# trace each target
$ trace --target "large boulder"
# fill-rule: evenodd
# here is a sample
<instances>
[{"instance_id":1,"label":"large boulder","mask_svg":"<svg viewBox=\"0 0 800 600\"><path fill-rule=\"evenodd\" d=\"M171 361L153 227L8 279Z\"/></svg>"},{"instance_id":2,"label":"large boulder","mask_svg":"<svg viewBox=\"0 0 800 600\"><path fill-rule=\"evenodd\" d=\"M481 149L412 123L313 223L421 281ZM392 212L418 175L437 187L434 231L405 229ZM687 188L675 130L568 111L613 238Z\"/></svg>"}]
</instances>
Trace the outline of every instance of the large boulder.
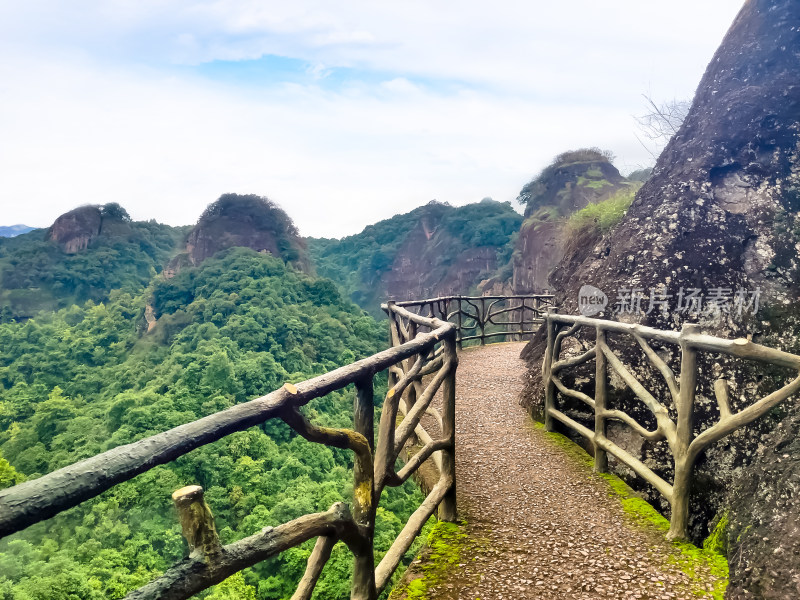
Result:
<instances>
[{"instance_id":1,"label":"large boulder","mask_svg":"<svg viewBox=\"0 0 800 600\"><path fill-rule=\"evenodd\" d=\"M48 230L47 237L58 244L66 254L75 254L84 250L102 233L111 236L118 235L122 236L130 233L129 223L131 219L127 212L118 203L110 203L103 205L85 205L72 210L59 216Z\"/></svg>"},{"instance_id":2,"label":"large boulder","mask_svg":"<svg viewBox=\"0 0 800 600\"><path fill-rule=\"evenodd\" d=\"M674 330L688 322L699 323L703 331L726 337L750 337L757 342L800 354L800 260L800 68L800 3L793 0L750 0L744 5L704 74L685 122L659 158L652 175L642 187L620 225L599 241L581 245L577 240L550 278L563 312L577 313L579 288L593 285L609 296L609 306L600 316ZM769 448L770 433L783 415L775 412L709 448L698 462L692 505L694 512L691 531L697 542L708 532L710 521L735 497L728 493L760 447ZM782 384L791 373L706 354L701 357L695 424L698 432L718 419L712 384L721 375L731 382L734 410L738 410ZM609 435L667 479L671 477L670 458L662 443L646 442L618 427ZM668 403L664 382L643 359L641 349L617 339L615 349L651 391ZM523 401L534 413L541 404L540 373L543 343L540 335L524 351L530 365L530 382ZM618 380L612 377L613 402L649 426L653 418ZM680 309L692 289L704 299L698 311ZM656 347L664 360L678 372L678 355L674 348ZM652 501L667 510L660 498L629 473L628 480L648 492ZM590 422L581 407L568 405L564 409ZM641 306L623 304L641 289ZM738 562L731 560L733 579L737 579ZM583 385L592 390L590 377ZM737 306L737 290L743 303ZM796 549L791 560L799 561ZM573 351L582 350L580 340Z\"/></svg>"},{"instance_id":3,"label":"large boulder","mask_svg":"<svg viewBox=\"0 0 800 600\"><path fill-rule=\"evenodd\" d=\"M58 217L48 231L48 238L58 244L67 254L74 254L87 248L90 242L100 234L102 219L100 206L81 206Z\"/></svg>"}]
</instances>

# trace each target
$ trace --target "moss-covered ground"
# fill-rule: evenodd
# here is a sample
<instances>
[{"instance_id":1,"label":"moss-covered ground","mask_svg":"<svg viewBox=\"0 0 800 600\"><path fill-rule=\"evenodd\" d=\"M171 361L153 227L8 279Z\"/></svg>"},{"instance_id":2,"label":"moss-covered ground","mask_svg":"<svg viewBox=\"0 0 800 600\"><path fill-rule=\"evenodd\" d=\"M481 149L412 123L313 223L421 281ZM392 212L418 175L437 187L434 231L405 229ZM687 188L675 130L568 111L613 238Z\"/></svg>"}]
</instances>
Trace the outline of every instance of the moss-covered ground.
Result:
<instances>
[{"instance_id":1,"label":"moss-covered ground","mask_svg":"<svg viewBox=\"0 0 800 600\"><path fill-rule=\"evenodd\" d=\"M671 542L677 551L665 560L679 567L696 585L695 593L699 596L708 595L705 586L707 579L702 576L709 573L715 578L713 593L714 600L723 600L728 581L728 563L726 557L722 554L727 518L723 515L701 548L684 541ZM640 527L664 536L669 528L669 521L617 476L608 473L594 474L590 472L593 466L593 459L579 446L563 435L553 432L546 432L543 425L537 422L532 422L534 428L538 430L580 465L587 470L587 476L600 476L607 484L611 495L617 499L631 522Z\"/></svg>"},{"instance_id":2,"label":"moss-covered ground","mask_svg":"<svg viewBox=\"0 0 800 600\"><path fill-rule=\"evenodd\" d=\"M434 593L436 587L452 576L453 572L461 562L465 549L476 545L477 541L472 539L466 532L466 522L450 523L438 521L430 530L426 538L426 544L419 558L409 570L407 574L393 590L389 596L389 600L428 600L435 597Z\"/></svg>"}]
</instances>

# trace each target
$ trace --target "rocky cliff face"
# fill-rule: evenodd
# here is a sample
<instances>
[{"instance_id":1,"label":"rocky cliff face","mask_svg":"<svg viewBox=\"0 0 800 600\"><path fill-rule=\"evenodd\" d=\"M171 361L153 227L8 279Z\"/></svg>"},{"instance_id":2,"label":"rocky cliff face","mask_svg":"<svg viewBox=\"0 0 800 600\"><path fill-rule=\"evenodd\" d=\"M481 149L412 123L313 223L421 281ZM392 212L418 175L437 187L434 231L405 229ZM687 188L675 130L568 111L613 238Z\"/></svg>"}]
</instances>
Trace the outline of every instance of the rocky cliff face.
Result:
<instances>
[{"instance_id":1,"label":"rocky cliff face","mask_svg":"<svg viewBox=\"0 0 800 600\"><path fill-rule=\"evenodd\" d=\"M739 14L704 75L686 121L660 157L652 175L639 192L624 220L610 235L588 248L579 248L562 262L551 280L565 312L576 312L578 288L590 283L606 293L611 303L603 316L676 330L685 322L698 322L704 331L728 337L749 336L757 342L795 352L800 351L800 323L798 313L800 230L800 4L791 0L749 0ZM745 469L760 444L765 448L772 443L768 433L785 412L775 411L771 416L712 447L699 462L693 504L696 511L692 529L697 539L703 535L713 514L736 498L725 497L731 483L743 477L758 477L758 470ZM708 357L701 366L696 425L700 431L717 417L710 381L723 374L731 381L738 410L779 385L788 374ZM619 433L616 440L669 477L663 447L629 438ZM531 384L524 402L534 411L541 393L536 386L541 357L541 340L535 340L525 351L531 365ZM639 352L618 349L650 388L664 397L663 383L644 365ZM647 417L617 381L614 400L647 423ZM800 548L795 537L786 551L765 558L765 562L797 560ZM642 290L642 306L622 312L617 299L631 297L631 290ZM702 299L700 311L681 310L680 302L691 289ZM738 289L750 302L760 290L760 303L737 310L733 300ZM676 356L664 350L664 357L677 371ZM731 561L734 582L740 579L739 563ZM778 598L755 590L748 598ZM781 409L795 412L796 401ZM651 296L666 303L650 305ZM775 487L767 495L781 493Z\"/></svg>"},{"instance_id":2,"label":"rocky cliff face","mask_svg":"<svg viewBox=\"0 0 800 600\"><path fill-rule=\"evenodd\" d=\"M514 234L519 228L523 218L508 204L485 199L478 203L457 207L435 201L365 228L361 233L340 240L310 239L309 245L318 273L336 281L348 295L366 310L378 316L380 304L388 299L402 300L425 298L442 295L475 293L482 281L490 288L489 280L503 283L510 278L510 272L500 273L509 263Z\"/></svg>"},{"instance_id":3,"label":"rocky cliff face","mask_svg":"<svg viewBox=\"0 0 800 600\"><path fill-rule=\"evenodd\" d=\"M118 203L109 203L104 205L88 205L79 207L61 215L48 230L47 235L48 239L55 242L68 254L75 254L84 250L102 233L108 236L124 236L130 233L130 225L131 220L127 212Z\"/></svg>"},{"instance_id":4,"label":"rocky cliff face","mask_svg":"<svg viewBox=\"0 0 800 600\"><path fill-rule=\"evenodd\" d=\"M305 245L292 221L284 211L267 198L251 195L225 194L207 208L187 237L185 252L172 259L165 269L165 276L170 277L183 267L196 266L223 249L240 246L276 256L302 270L309 270L309 265L305 252Z\"/></svg>"},{"instance_id":5,"label":"rocky cliff face","mask_svg":"<svg viewBox=\"0 0 800 600\"><path fill-rule=\"evenodd\" d=\"M442 255L453 241L447 232L438 230L440 224L429 218L420 219L419 225L412 230L398 250L389 269L379 275L377 283L387 299L419 299L463 293L468 293L481 279L481 275L494 272L498 267L497 247L483 246L464 249L455 256Z\"/></svg>"},{"instance_id":6,"label":"rocky cliff face","mask_svg":"<svg viewBox=\"0 0 800 600\"><path fill-rule=\"evenodd\" d=\"M517 200L526 205L525 217L513 255L513 273L511 286L514 293L541 293L553 289L548 275L564 256L566 239L565 218L590 204L602 201L630 187L632 183L625 179L602 152L595 149L585 149L562 154L538 176L524 187Z\"/></svg>"},{"instance_id":7,"label":"rocky cliff face","mask_svg":"<svg viewBox=\"0 0 800 600\"><path fill-rule=\"evenodd\" d=\"M87 248L90 242L100 234L102 219L101 211L99 206L82 206L59 216L48 231L48 238L58 244L67 254L74 254Z\"/></svg>"}]
</instances>

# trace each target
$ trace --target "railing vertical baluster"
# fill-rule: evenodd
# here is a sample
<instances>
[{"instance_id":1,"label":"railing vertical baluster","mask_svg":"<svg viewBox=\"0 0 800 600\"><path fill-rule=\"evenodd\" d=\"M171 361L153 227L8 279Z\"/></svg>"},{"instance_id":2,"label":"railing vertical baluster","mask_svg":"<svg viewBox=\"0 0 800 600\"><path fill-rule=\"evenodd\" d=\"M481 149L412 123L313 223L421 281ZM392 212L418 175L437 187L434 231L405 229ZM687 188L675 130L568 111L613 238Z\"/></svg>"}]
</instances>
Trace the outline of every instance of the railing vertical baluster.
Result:
<instances>
[{"instance_id":1,"label":"railing vertical baluster","mask_svg":"<svg viewBox=\"0 0 800 600\"><path fill-rule=\"evenodd\" d=\"M606 409L607 395L607 360L603 350L606 344L606 333L599 325L596 329L596 336L595 359L596 363L595 376L595 422L593 444L594 442L594 471L600 473L605 473L608 469L608 461L607 452L598 445L598 440L607 438L607 420L603 414Z\"/></svg>"},{"instance_id":2,"label":"railing vertical baluster","mask_svg":"<svg viewBox=\"0 0 800 600\"><path fill-rule=\"evenodd\" d=\"M374 600L376 596L374 553L374 533L377 498L375 498L375 489L372 470L363 473L359 460L354 465L354 493L355 497L353 516L366 542L367 548L354 556L354 571L351 592L351 600ZM371 451L374 451L373 377L371 375L355 382L356 396L354 404L354 430L367 438Z\"/></svg>"},{"instance_id":3,"label":"railing vertical baluster","mask_svg":"<svg viewBox=\"0 0 800 600\"><path fill-rule=\"evenodd\" d=\"M547 338L547 342L543 366L543 381L545 389L544 416L546 431L553 431L553 418L550 411L554 408L556 388L551 378L551 366L554 359L553 354L555 338L555 321L546 313L545 318Z\"/></svg>"},{"instance_id":4,"label":"railing vertical baluster","mask_svg":"<svg viewBox=\"0 0 800 600\"><path fill-rule=\"evenodd\" d=\"M449 369L449 373L442 383L443 400L442 405L442 418L443 438L449 441L448 447L442 451L442 473L450 478L452 483L448 492L444 497L438 509L438 516L440 520L454 523L457 519L456 496L455 432L455 425L456 375L458 360L455 342L455 334L450 334L444 340L444 359L443 368Z\"/></svg>"},{"instance_id":5,"label":"railing vertical baluster","mask_svg":"<svg viewBox=\"0 0 800 600\"><path fill-rule=\"evenodd\" d=\"M463 344L462 340L463 336L462 329L462 301L460 297L457 300L457 330L456 335L458 343L458 348L459 350L463 349Z\"/></svg>"},{"instance_id":6,"label":"railing vertical baluster","mask_svg":"<svg viewBox=\"0 0 800 600\"><path fill-rule=\"evenodd\" d=\"M693 461L689 459L689 446L693 438L694 407L697 379L697 351L685 341L685 337L699 332L699 326L695 324L684 324L680 333L681 367L677 406L676 441L673 449L674 459L674 476L671 509L670 528L667 535L668 539L688 539L689 502L693 465Z\"/></svg>"},{"instance_id":7,"label":"railing vertical baluster","mask_svg":"<svg viewBox=\"0 0 800 600\"><path fill-rule=\"evenodd\" d=\"M480 326L481 330L480 345L483 346L485 345L485 337L486 321L485 298L481 297L480 302Z\"/></svg>"},{"instance_id":8,"label":"railing vertical baluster","mask_svg":"<svg viewBox=\"0 0 800 600\"><path fill-rule=\"evenodd\" d=\"M421 382L417 381L412 385L407 388L408 409L412 408L416 402L418 389L421 389ZM417 325L413 322L409 322L409 336L412 340L417 335ZM408 372L413 366L416 359L421 357L415 356L406 360L406 372Z\"/></svg>"}]
</instances>

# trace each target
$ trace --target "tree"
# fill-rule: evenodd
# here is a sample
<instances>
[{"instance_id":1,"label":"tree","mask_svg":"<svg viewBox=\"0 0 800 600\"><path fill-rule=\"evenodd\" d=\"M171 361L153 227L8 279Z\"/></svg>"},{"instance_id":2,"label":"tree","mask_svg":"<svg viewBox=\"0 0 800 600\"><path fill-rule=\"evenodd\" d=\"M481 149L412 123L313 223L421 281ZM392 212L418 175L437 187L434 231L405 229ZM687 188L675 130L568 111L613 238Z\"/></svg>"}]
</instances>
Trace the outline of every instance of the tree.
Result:
<instances>
[{"instance_id":1,"label":"tree","mask_svg":"<svg viewBox=\"0 0 800 600\"><path fill-rule=\"evenodd\" d=\"M648 111L640 116L634 117L642 137L649 141L649 143L644 142L637 134L637 139L653 158L655 160L672 137L678 132L690 109L691 102L687 100L672 100L658 103L648 94L642 94Z\"/></svg>"}]
</instances>

